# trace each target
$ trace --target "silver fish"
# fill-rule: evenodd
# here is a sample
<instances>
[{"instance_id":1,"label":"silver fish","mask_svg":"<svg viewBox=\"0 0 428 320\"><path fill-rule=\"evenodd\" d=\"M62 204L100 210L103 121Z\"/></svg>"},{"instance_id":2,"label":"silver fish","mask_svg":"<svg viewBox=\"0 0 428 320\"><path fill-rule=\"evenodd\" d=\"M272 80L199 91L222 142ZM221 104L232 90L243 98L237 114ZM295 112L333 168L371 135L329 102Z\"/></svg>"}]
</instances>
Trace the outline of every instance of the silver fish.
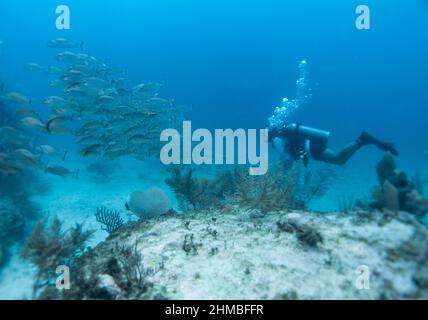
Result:
<instances>
[{"instance_id":1,"label":"silver fish","mask_svg":"<svg viewBox=\"0 0 428 320\"><path fill-rule=\"evenodd\" d=\"M80 54L71 52L69 51L65 51L67 52L62 52L58 54L56 58L60 62L72 64L87 64L88 62L87 63L88 56L84 54Z\"/></svg>"},{"instance_id":2,"label":"silver fish","mask_svg":"<svg viewBox=\"0 0 428 320\"><path fill-rule=\"evenodd\" d=\"M79 44L64 38L58 38L48 42L48 46L49 48L62 49L71 49L79 47L82 49L83 47L83 43L81 43Z\"/></svg>"},{"instance_id":3,"label":"silver fish","mask_svg":"<svg viewBox=\"0 0 428 320\"><path fill-rule=\"evenodd\" d=\"M45 132L45 125L38 119L31 117L26 117L22 119L21 118L21 123L25 126L29 128L32 128L43 132L44 130Z\"/></svg>"},{"instance_id":4,"label":"silver fish","mask_svg":"<svg viewBox=\"0 0 428 320\"><path fill-rule=\"evenodd\" d=\"M42 72L46 69L44 67L39 64L35 63L29 63L23 66L26 71L35 72Z\"/></svg>"},{"instance_id":5,"label":"silver fish","mask_svg":"<svg viewBox=\"0 0 428 320\"><path fill-rule=\"evenodd\" d=\"M10 163L6 162L0 161L0 172L1 172L9 174L16 174L22 171L21 167L20 167L15 164Z\"/></svg>"},{"instance_id":6,"label":"silver fish","mask_svg":"<svg viewBox=\"0 0 428 320\"><path fill-rule=\"evenodd\" d=\"M70 118L62 116L58 116L51 119L46 123L46 130L51 134L58 134L58 135L71 133L71 130L63 126L64 123L71 120Z\"/></svg>"},{"instance_id":7,"label":"silver fish","mask_svg":"<svg viewBox=\"0 0 428 320\"><path fill-rule=\"evenodd\" d=\"M7 101L20 104L29 104L31 103L31 99L30 99L24 95L18 92L10 92L3 95L2 98Z\"/></svg>"},{"instance_id":8,"label":"silver fish","mask_svg":"<svg viewBox=\"0 0 428 320\"><path fill-rule=\"evenodd\" d=\"M75 176L77 179L79 170L78 170L75 172L73 172L66 168L62 166L56 165L50 165L48 166L47 166L45 171L51 174L64 177L68 177Z\"/></svg>"},{"instance_id":9,"label":"silver fish","mask_svg":"<svg viewBox=\"0 0 428 320\"><path fill-rule=\"evenodd\" d=\"M44 73L49 74L59 74L63 72L64 71L60 68L55 66L48 66L44 71Z\"/></svg>"}]
</instances>

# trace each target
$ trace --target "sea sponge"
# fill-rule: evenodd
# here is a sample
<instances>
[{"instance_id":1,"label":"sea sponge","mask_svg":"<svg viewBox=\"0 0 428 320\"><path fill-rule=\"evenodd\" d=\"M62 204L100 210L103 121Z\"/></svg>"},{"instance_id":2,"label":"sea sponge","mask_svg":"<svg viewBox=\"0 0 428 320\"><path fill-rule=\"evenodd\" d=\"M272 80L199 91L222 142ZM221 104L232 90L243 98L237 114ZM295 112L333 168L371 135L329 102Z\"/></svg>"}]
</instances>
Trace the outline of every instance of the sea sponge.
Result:
<instances>
[{"instance_id":1,"label":"sea sponge","mask_svg":"<svg viewBox=\"0 0 428 320\"><path fill-rule=\"evenodd\" d=\"M167 213L171 210L171 205L170 201L168 197L162 189L154 187L143 191L139 191L133 192L130 196L128 201L126 204L126 208L141 218L155 218Z\"/></svg>"},{"instance_id":2,"label":"sea sponge","mask_svg":"<svg viewBox=\"0 0 428 320\"><path fill-rule=\"evenodd\" d=\"M385 181L386 180L390 180L396 175L395 173L396 169L396 165L394 157L390 154L388 153L380 160L376 166L376 170L378 178L379 184L382 185Z\"/></svg>"}]
</instances>

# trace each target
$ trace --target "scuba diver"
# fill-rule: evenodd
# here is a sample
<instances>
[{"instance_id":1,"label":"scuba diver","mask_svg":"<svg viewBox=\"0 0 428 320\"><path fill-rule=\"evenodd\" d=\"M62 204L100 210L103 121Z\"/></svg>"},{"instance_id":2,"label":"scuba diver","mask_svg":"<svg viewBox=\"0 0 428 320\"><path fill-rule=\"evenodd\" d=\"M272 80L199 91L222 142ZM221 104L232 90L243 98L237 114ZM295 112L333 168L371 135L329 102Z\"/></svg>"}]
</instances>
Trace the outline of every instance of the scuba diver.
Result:
<instances>
[{"instance_id":1,"label":"scuba diver","mask_svg":"<svg viewBox=\"0 0 428 320\"><path fill-rule=\"evenodd\" d=\"M301 125L300 123L292 123L292 124L273 127L269 127L269 140L275 149L274 139L279 138L285 141L284 151L288 153L294 161L302 160L306 168L311 157L317 161L321 161L336 165L343 165L362 147L368 145L373 145L384 151L389 152L395 156L399 154L392 143L381 141L364 131L357 139L346 146L339 151L334 151L328 147L328 141L330 132Z\"/></svg>"},{"instance_id":2,"label":"scuba diver","mask_svg":"<svg viewBox=\"0 0 428 320\"><path fill-rule=\"evenodd\" d=\"M268 131L269 133L269 142L272 142L274 149L277 149L274 142L277 137L285 142L284 151L290 155L294 161L302 160L306 168L311 157L315 160L337 165L344 165L362 146L373 145L384 151L389 152L394 156L398 156L398 152L392 143L381 141L364 131L357 139L346 146L339 151L334 151L328 147L328 143L330 132L305 126L299 123L289 123L288 118L291 113L298 109L301 105L306 103L311 96L311 90L308 84L307 60L302 60L299 64L299 77L296 83L297 94L295 99L290 100L286 98L283 99L280 106L276 107L274 113L269 119Z\"/></svg>"}]
</instances>

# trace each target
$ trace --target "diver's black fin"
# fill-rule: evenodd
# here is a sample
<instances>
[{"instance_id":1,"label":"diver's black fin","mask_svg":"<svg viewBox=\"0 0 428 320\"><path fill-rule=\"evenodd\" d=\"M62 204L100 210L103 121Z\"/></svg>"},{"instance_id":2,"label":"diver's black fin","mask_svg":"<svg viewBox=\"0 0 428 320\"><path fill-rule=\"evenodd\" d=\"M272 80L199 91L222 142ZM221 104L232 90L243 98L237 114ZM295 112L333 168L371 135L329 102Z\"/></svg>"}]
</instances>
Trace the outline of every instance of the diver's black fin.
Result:
<instances>
[{"instance_id":1,"label":"diver's black fin","mask_svg":"<svg viewBox=\"0 0 428 320\"><path fill-rule=\"evenodd\" d=\"M363 132L359 137L356 142L362 145L367 145L371 144L376 146L382 150L386 152L390 152L392 155L396 156L400 155L398 151L395 147L393 143L392 143L381 141L366 132Z\"/></svg>"},{"instance_id":2,"label":"diver's black fin","mask_svg":"<svg viewBox=\"0 0 428 320\"><path fill-rule=\"evenodd\" d=\"M394 144L385 142L380 142L380 140L378 144L375 144L382 150L386 152L390 152L392 155L397 156L399 155L399 153L397 149L395 148Z\"/></svg>"}]
</instances>

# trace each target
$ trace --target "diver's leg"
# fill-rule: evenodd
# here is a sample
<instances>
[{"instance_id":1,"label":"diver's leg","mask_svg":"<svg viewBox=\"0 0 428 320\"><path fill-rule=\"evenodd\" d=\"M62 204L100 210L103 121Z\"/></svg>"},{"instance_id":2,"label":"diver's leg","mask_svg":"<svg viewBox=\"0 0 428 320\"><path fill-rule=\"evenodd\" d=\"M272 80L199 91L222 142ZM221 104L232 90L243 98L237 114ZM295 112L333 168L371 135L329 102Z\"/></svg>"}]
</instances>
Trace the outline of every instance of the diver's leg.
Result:
<instances>
[{"instance_id":1,"label":"diver's leg","mask_svg":"<svg viewBox=\"0 0 428 320\"><path fill-rule=\"evenodd\" d=\"M374 137L364 132L363 132L357 140L344 147L341 151L337 152L330 149L326 149L322 154L321 160L328 163L339 165L343 165L363 146L370 145L374 145L384 151L389 152L397 157L398 152L392 143L381 141Z\"/></svg>"},{"instance_id":2,"label":"diver's leg","mask_svg":"<svg viewBox=\"0 0 428 320\"><path fill-rule=\"evenodd\" d=\"M323 152L321 160L325 162L337 165L343 165L360 149L362 145L361 144L357 142L353 142L346 146L341 150L338 152L336 152L330 149L327 149Z\"/></svg>"}]
</instances>

